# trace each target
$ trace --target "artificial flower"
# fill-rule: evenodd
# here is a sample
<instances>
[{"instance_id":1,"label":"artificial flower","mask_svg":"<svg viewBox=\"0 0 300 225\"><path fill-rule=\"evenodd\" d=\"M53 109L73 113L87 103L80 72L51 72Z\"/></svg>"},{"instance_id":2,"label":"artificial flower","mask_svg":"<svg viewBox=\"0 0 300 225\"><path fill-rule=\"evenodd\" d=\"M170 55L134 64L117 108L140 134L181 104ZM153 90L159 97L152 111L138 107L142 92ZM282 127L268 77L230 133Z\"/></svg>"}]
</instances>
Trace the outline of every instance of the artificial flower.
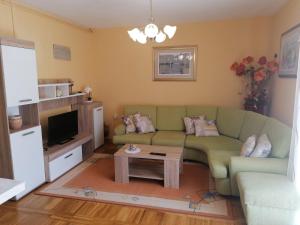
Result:
<instances>
[{"instance_id":1,"label":"artificial flower","mask_svg":"<svg viewBox=\"0 0 300 225\"><path fill-rule=\"evenodd\" d=\"M232 64L231 69L232 71L236 71L237 67L238 69L239 64L236 62Z\"/></svg>"},{"instance_id":2,"label":"artificial flower","mask_svg":"<svg viewBox=\"0 0 300 225\"><path fill-rule=\"evenodd\" d=\"M265 65L267 62L267 58L264 56L260 57L260 59L258 61L259 64L261 65Z\"/></svg>"},{"instance_id":3,"label":"artificial flower","mask_svg":"<svg viewBox=\"0 0 300 225\"><path fill-rule=\"evenodd\" d=\"M274 60L267 63L268 70L269 69L272 73L271 74L277 73L279 69L279 64Z\"/></svg>"},{"instance_id":4,"label":"artificial flower","mask_svg":"<svg viewBox=\"0 0 300 225\"><path fill-rule=\"evenodd\" d=\"M240 63L236 70L236 75L238 76L242 76L245 72L246 66L242 63Z\"/></svg>"},{"instance_id":5,"label":"artificial flower","mask_svg":"<svg viewBox=\"0 0 300 225\"><path fill-rule=\"evenodd\" d=\"M259 82L265 79L267 74L266 73L264 69L259 69L259 70L255 72L254 76L254 80L257 82Z\"/></svg>"},{"instance_id":6,"label":"artificial flower","mask_svg":"<svg viewBox=\"0 0 300 225\"><path fill-rule=\"evenodd\" d=\"M249 64L253 62L254 60L254 58L250 56L249 56L243 59L243 61L244 64Z\"/></svg>"}]
</instances>

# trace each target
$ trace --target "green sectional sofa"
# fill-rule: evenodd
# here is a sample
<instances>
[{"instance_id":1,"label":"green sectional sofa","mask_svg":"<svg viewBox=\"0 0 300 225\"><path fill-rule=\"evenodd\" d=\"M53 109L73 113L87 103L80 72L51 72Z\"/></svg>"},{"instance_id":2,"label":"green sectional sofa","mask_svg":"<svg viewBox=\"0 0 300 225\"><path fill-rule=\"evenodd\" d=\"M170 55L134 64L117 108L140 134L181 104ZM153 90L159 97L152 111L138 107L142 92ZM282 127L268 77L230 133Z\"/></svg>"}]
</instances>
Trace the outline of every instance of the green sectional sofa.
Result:
<instances>
[{"instance_id":1,"label":"green sectional sofa","mask_svg":"<svg viewBox=\"0 0 300 225\"><path fill-rule=\"evenodd\" d=\"M208 164L210 168L212 176L215 178L217 191L221 194L239 196L239 192L236 180L237 173L250 171L261 172L266 172L278 174L286 174L291 135L291 129L287 126L275 119L271 118L252 112L236 109L220 107L206 106L148 106L130 105L124 107L124 114L127 115L139 112L150 117L157 132L146 134L125 134L125 127L122 123L115 128L115 134L113 137L113 143L119 145L130 143L139 144L165 145L172 146L180 146L184 147L184 159L200 161ZM260 159L239 157L241 147L244 141L250 136L254 134L258 135L266 132L272 144L272 153L270 158ZM197 137L193 135L185 135L183 118L186 116L197 116L199 115L205 115L208 119L216 121L220 136L216 137Z\"/></svg>"}]
</instances>

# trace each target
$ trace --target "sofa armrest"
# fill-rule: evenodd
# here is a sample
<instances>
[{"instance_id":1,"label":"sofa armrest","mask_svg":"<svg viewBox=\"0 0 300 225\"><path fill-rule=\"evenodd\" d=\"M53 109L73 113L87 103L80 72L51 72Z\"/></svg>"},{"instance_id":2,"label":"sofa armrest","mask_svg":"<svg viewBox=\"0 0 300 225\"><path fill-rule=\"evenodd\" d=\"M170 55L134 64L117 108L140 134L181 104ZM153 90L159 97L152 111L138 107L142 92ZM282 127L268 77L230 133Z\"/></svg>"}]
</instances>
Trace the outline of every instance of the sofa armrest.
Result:
<instances>
[{"instance_id":1,"label":"sofa armrest","mask_svg":"<svg viewBox=\"0 0 300 225\"><path fill-rule=\"evenodd\" d=\"M232 156L229 165L229 169L231 184L232 194L237 196L240 194L239 193L236 181L236 175L240 172L253 172L270 173L287 175L288 159L268 158L258 158L244 157L234 156L233 158Z\"/></svg>"},{"instance_id":2,"label":"sofa armrest","mask_svg":"<svg viewBox=\"0 0 300 225\"><path fill-rule=\"evenodd\" d=\"M114 135L124 135L126 132L126 128L124 124L122 123L118 124L114 129Z\"/></svg>"}]
</instances>

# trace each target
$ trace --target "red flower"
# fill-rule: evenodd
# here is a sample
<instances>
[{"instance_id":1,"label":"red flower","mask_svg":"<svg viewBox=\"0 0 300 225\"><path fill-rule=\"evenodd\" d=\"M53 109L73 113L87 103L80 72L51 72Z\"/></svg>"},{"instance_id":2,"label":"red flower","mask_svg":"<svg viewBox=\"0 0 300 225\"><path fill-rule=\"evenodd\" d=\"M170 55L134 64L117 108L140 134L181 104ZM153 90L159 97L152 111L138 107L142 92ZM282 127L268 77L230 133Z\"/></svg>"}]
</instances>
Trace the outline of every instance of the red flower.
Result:
<instances>
[{"instance_id":1,"label":"red flower","mask_svg":"<svg viewBox=\"0 0 300 225\"><path fill-rule=\"evenodd\" d=\"M255 72L254 76L254 80L257 82L259 82L265 79L267 74L266 74L265 70L261 69L259 69L259 70Z\"/></svg>"},{"instance_id":2,"label":"red flower","mask_svg":"<svg viewBox=\"0 0 300 225\"><path fill-rule=\"evenodd\" d=\"M267 58L264 56L260 58L258 62L260 65L265 65L267 62Z\"/></svg>"},{"instance_id":3,"label":"red flower","mask_svg":"<svg viewBox=\"0 0 300 225\"><path fill-rule=\"evenodd\" d=\"M267 66L272 73L273 74L277 72L278 72L279 68L279 64L274 60L269 62L268 62Z\"/></svg>"},{"instance_id":4,"label":"red flower","mask_svg":"<svg viewBox=\"0 0 300 225\"><path fill-rule=\"evenodd\" d=\"M231 69L232 71L236 71L237 67L238 69L239 64L236 62L232 64Z\"/></svg>"},{"instance_id":5,"label":"red flower","mask_svg":"<svg viewBox=\"0 0 300 225\"><path fill-rule=\"evenodd\" d=\"M250 56L249 56L243 59L243 61L244 64L249 64L253 62L254 60L254 58Z\"/></svg>"},{"instance_id":6,"label":"red flower","mask_svg":"<svg viewBox=\"0 0 300 225\"><path fill-rule=\"evenodd\" d=\"M236 71L236 75L238 76L242 76L245 72L246 66L242 63L240 63L237 68Z\"/></svg>"}]
</instances>

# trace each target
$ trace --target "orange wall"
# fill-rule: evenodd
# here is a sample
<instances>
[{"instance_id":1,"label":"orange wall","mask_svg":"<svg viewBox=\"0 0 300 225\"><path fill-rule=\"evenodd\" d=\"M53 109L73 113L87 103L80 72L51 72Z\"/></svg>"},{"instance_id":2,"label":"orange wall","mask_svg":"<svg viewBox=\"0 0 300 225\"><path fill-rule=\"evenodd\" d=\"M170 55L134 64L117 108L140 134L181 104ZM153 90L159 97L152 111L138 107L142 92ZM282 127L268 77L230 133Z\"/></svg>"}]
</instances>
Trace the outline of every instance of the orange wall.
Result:
<instances>
[{"instance_id":1,"label":"orange wall","mask_svg":"<svg viewBox=\"0 0 300 225\"><path fill-rule=\"evenodd\" d=\"M234 75L229 68L233 61L238 60L248 55L258 56L268 52L269 46L269 35L271 31L271 20L268 18L257 18L255 19L218 22L209 22L179 25L178 30L173 40L167 41L164 45L176 46L177 45L198 45L198 70L196 82L172 82L152 81L152 47L157 45L150 43L146 45L142 45L134 42L128 37L126 28L100 29L96 31L97 43L97 51L98 73L92 84L95 90L94 95L97 99L101 99L104 103L105 111L105 119L112 127L114 114L121 114L122 106L126 104L152 104L183 105L192 104L213 105L241 107L242 101L242 96L238 94L242 89L240 79Z\"/></svg>"},{"instance_id":2,"label":"orange wall","mask_svg":"<svg viewBox=\"0 0 300 225\"><path fill-rule=\"evenodd\" d=\"M294 98L296 85L296 79L286 79L275 77L273 84L273 99L271 112L273 116L277 118L290 125L292 125L293 117ZM281 34L288 30L295 25L300 23L300 0L290 0L287 5L276 14L273 18L273 29L271 47L271 52L280 52L280 40Z\"/></svg>"}]
</instances>

